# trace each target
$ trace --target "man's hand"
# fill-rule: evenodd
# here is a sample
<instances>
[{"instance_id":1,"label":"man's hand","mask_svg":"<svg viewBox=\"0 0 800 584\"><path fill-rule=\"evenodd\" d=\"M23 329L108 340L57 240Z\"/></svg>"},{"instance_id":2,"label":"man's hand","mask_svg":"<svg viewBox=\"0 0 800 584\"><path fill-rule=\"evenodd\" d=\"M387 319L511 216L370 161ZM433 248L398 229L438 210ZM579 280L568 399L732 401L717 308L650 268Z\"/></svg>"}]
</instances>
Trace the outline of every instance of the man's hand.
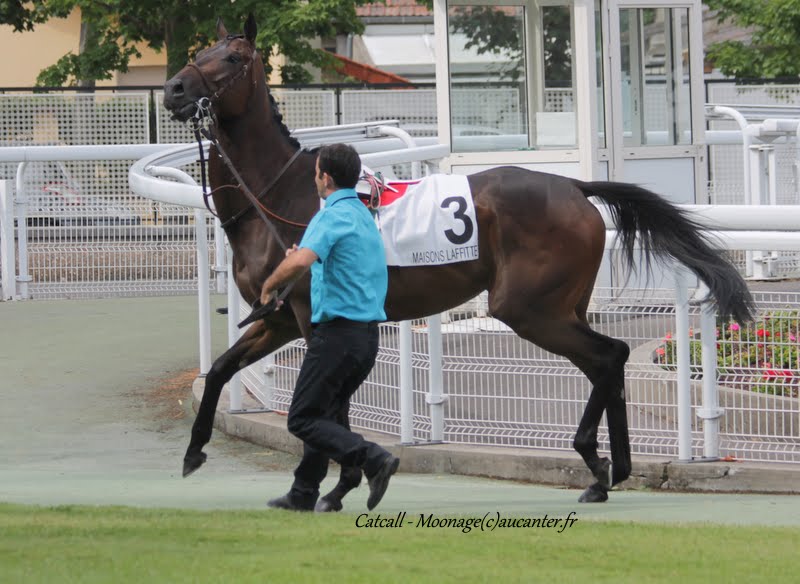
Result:
<instances>
[{"instance_id":1,"label":"man's hand","mask_svg":"<svg viewBox=\"0 0 800 584\"><path fill-rule=\"evenodd\" d=\"M282 300L277 300L278 295L278 291L276 290L271 291L267 290L266 283L262 289L261 298L261 304L265 306L274 300L277 302L276 310L279 309L283 302Z\"/></svg>"},{"instance_id":2,"label":"man's hand","mask_svg":"<svg viewBox=\"0 0 800 584\"><path fill-rule=\"evenodd\" d=\"M270 300L277 296L277 290L286 286L304 274L319 257L310 248L300 248L296 245L294 245L286 250L284 259L267 279L262 286L260 298L262 305L268 304ZM276 309L283 305L280 300Z\"/></svg>"}]
</instances>

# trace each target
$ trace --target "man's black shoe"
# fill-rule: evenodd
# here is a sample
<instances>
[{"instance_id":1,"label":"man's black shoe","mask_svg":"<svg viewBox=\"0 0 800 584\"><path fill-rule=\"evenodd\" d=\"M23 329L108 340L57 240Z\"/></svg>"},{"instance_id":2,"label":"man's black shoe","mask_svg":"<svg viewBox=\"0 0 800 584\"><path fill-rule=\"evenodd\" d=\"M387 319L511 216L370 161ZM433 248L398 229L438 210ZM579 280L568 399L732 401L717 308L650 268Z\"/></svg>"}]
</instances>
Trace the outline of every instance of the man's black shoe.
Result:
<instances>
[{"instance_id":1,"label":"man's black shoe","mask_svg":"<svg viewBox=\"0 0 800 584\"><path fill-rule=\"evenodd\" d=\"M290 492L282 496L272 499L267 502L267 507L296 511L311 511L314 509L314 505L302 504L292 497Z\"/></svg>"},{"instance_id":2,"label":"man's black shoe","mask_svg":"<svg viewBox=\"0 0 800 584\"><path fill-rule=\"evenodd\" d=\"M379 504L387 489L391 476L396 473L400 463L400 459L390 454L384 461L381 467L372 477L368 477L368 483L370 491L367 503L368 510L372 510Z\"/></svg>"}]
</instances>

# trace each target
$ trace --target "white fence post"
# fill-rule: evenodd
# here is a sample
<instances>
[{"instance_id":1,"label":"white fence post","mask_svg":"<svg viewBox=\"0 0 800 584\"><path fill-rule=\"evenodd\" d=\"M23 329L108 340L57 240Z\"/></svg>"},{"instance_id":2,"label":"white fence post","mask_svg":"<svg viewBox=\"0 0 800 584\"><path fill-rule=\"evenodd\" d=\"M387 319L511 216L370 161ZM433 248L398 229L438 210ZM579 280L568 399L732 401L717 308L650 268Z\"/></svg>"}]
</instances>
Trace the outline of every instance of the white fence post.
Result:
<instances>
[{"instance_id":1,"label":"white fence post","mask_svg":"<svg viewBox=\"0 0 800 584\"><path fill-rule=\"evenodd\" d=\"M214 224L215 260L214 273L215 271L216 292L220 294L225 293L228 279L228 269L226 259L227 252L226 247L226 238L225 233L221 226L220 218L214 217Z\"/></svg>"},{"instance_id":2,"label":"white fence post","mask_svg":"<svg viewBox=\"0 0 800 584\"><path fill-rule=\"evenodd\" d=\"M201 209L195 209L194 213L197 248L198 294L200 369L200 374L204 375L208 373L211 364L210 331L210 273L206 216L205 211Z\"/></svg>"},{"instance_id":3,"label":"white fence post","mask_svg":"<svg viewBox=\"0 0 800 584\"><path fill-rule=\"evenodd\" d=\"M767 144L755 144L750 146L750 162L751 168L750 173L752 189L752 205L775 204L772 200L776 194L772 191L775 187L774 146ZM772 264L770 254L760 250L754 250L750 256L752 265L748 264L747 275L759 279L764 279L772 276L771 270Z\"/></svg>"},{"instance_id":4,"label":"white fence post","mask_svg":"<svg viewBox=\"0 0 800 584\"><path fill-rule=\"evenodd\" d=\"M238 323L240 319L240 295L238 289L234 284L232 259L233 255L226 240L225 250L227 253L227 279L230 284L227 288L227 296L228 314L227 322L228 346L231 347L238 341L240 334L238 327ZM243 409L242 402L242 384L240 372L237 372L230 380L228 384L230 404L230 411L240 411Z\"/></svg>"},{"instance_id":5,"label":"white fence post","mask_svg":"<svg viewBox=\"0 0 800 584\"><path fill-rule=\"evenodd\" d=\"M400 372L400 438L401 444L413 444L413 417L414 413L413 402L413 378L412 355L412 333L410 321L401 321L399 325L399 344L400 360L399 364Z\"/></svg>"},{"instance_id":6,"label":"white fence post","mask_svg":"<svg viewBox=\"0 0 800 584\"><path fill-rule=\"evenodd\" d=\"M443 357L441 323L441 316L437 314L428 318L429 370L429 390L426 400L429 405L429 409L431 421L431 428L430 441L435 442L442 442L444 438L444 404L447 398L443 393Z\"/></svg>"},{"instance_id":7,"label":"white fence post","mask_svg":"<svg viewBox=\"0 0 800 584\"><path fill-rule=\"evenodd\" d=\"M32 279L28 272L27 227L27 211L28 207L27 200L24 189L24 174L27 166L27 162L21 162L18 166L16 176L15 203L13 207L17 220L18 269L18 273L16 277L18 284L18 293L15 298L24 300L29 298L28 284Z\"/></svg>"},{"instance_id":8,"label":"white fence post","mask_svg":"<svg viewBox=\"0 0 800 584\"><path fill-rule=\"evenodd\" d=\"M704 450L703 458L707 460L719 460L719 418L725 413L719 406L717 379L716 319L715 311L711 305L706 305L701 313L702 363L703 374L702 397L702 407L697 410L697 416L703 420L704 440L703 446Z\"/></svg>"},{"instance_id":9,"label":"white fence post","mask_svg":"<svg viewBox=\"0 0 800 584\"><path fill-rule=\"evenodd\" d=\"M10 300L14 298L16 293L16 264L14 220L13 185L12 180L0 181L0 261L2 265L2 300Z\"/></svg>"},{"instance_id":10,"label":"white fence post","mask_svg":"<svg viewBox=\"0 0 800 584\"><path fill-rule=\"evenodd\" d=\"M689 304L686 277L684 269L679 266L675 266L674 277L675 281L676 343L677 383L678 456L679 461L686 462L692 460L691 406L690 357L690 345L688 312Z\"/></svg>"}]
</instances>

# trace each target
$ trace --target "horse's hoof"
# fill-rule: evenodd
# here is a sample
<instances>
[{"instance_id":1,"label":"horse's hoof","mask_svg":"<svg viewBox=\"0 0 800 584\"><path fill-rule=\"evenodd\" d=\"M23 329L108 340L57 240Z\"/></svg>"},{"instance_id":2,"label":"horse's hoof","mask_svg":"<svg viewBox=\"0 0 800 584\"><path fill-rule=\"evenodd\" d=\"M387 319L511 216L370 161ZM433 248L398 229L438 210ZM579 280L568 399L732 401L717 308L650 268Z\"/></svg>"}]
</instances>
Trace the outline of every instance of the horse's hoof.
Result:
<instances>
[{"instance_id":1,"label":"horse's hoof","mask_svg":"<svg viewBox=\"0 0 800 584\"><path fill-rule=\"evenodd\" d=\"M201 467L203 463L207 461L207 455L201 451L199 453L187 454L184 459L183 474L184 478L190 475Z\"/></svg>"},{"instance_id":2,"label":"horse's hoof","mask_svg":"<svg viewBox=\"0 0 800 584\"><path fill-rule=\"evenodd\" d=\"M578 499L579 503L600 503L608 501L608 490L598 483L595 483L586 489Z\"/></svg>"},{"instance_id":3,"label":"horse's hoof","mask_svg":"<svg viewBox=\"0 0 800 584\"><path fill-rule=\"evenodd\" d=\"M319 499L315 506L314 511L319 513L332 512L337 512L342 510L343 506L341 500L337 498L328 498L327 496Z\"/></svg>"},{"instance_id":4,"label":"horse's hoof","mask_svg":"<svg viewBox=\"0 0 800 584\"><path fill-rule=\"evenodd\" d=\"M612 469L612 464L609 459L604 457L605 458L600 459L600 463L599 467L594 469L592 473L598 482L598 485L607 491L612 487L613 474Z\"/></svg>"}]
</instances>

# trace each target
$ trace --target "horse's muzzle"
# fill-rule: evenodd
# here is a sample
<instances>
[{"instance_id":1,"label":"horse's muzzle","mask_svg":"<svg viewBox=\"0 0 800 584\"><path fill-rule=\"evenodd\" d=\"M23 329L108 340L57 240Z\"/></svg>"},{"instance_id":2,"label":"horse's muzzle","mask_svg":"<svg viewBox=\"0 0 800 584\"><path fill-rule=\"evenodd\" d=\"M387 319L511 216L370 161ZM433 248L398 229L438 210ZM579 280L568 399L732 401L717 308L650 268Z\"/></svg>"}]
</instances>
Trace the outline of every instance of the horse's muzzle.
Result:
<instances>
[{"instance_id":1,"label":"horse's muzzle","mask_svg":"<svg viewBox=\"0 0 800 584\"><path fill-rule=\"evenodd\" d=\"M197 110L197 106L196 101L189 96L185 90L183 82L179 77L174 77L165 84L164 89L164 107L173 114L173 119L184 122L194 116Z\"/></svg>"}]
</instances>

